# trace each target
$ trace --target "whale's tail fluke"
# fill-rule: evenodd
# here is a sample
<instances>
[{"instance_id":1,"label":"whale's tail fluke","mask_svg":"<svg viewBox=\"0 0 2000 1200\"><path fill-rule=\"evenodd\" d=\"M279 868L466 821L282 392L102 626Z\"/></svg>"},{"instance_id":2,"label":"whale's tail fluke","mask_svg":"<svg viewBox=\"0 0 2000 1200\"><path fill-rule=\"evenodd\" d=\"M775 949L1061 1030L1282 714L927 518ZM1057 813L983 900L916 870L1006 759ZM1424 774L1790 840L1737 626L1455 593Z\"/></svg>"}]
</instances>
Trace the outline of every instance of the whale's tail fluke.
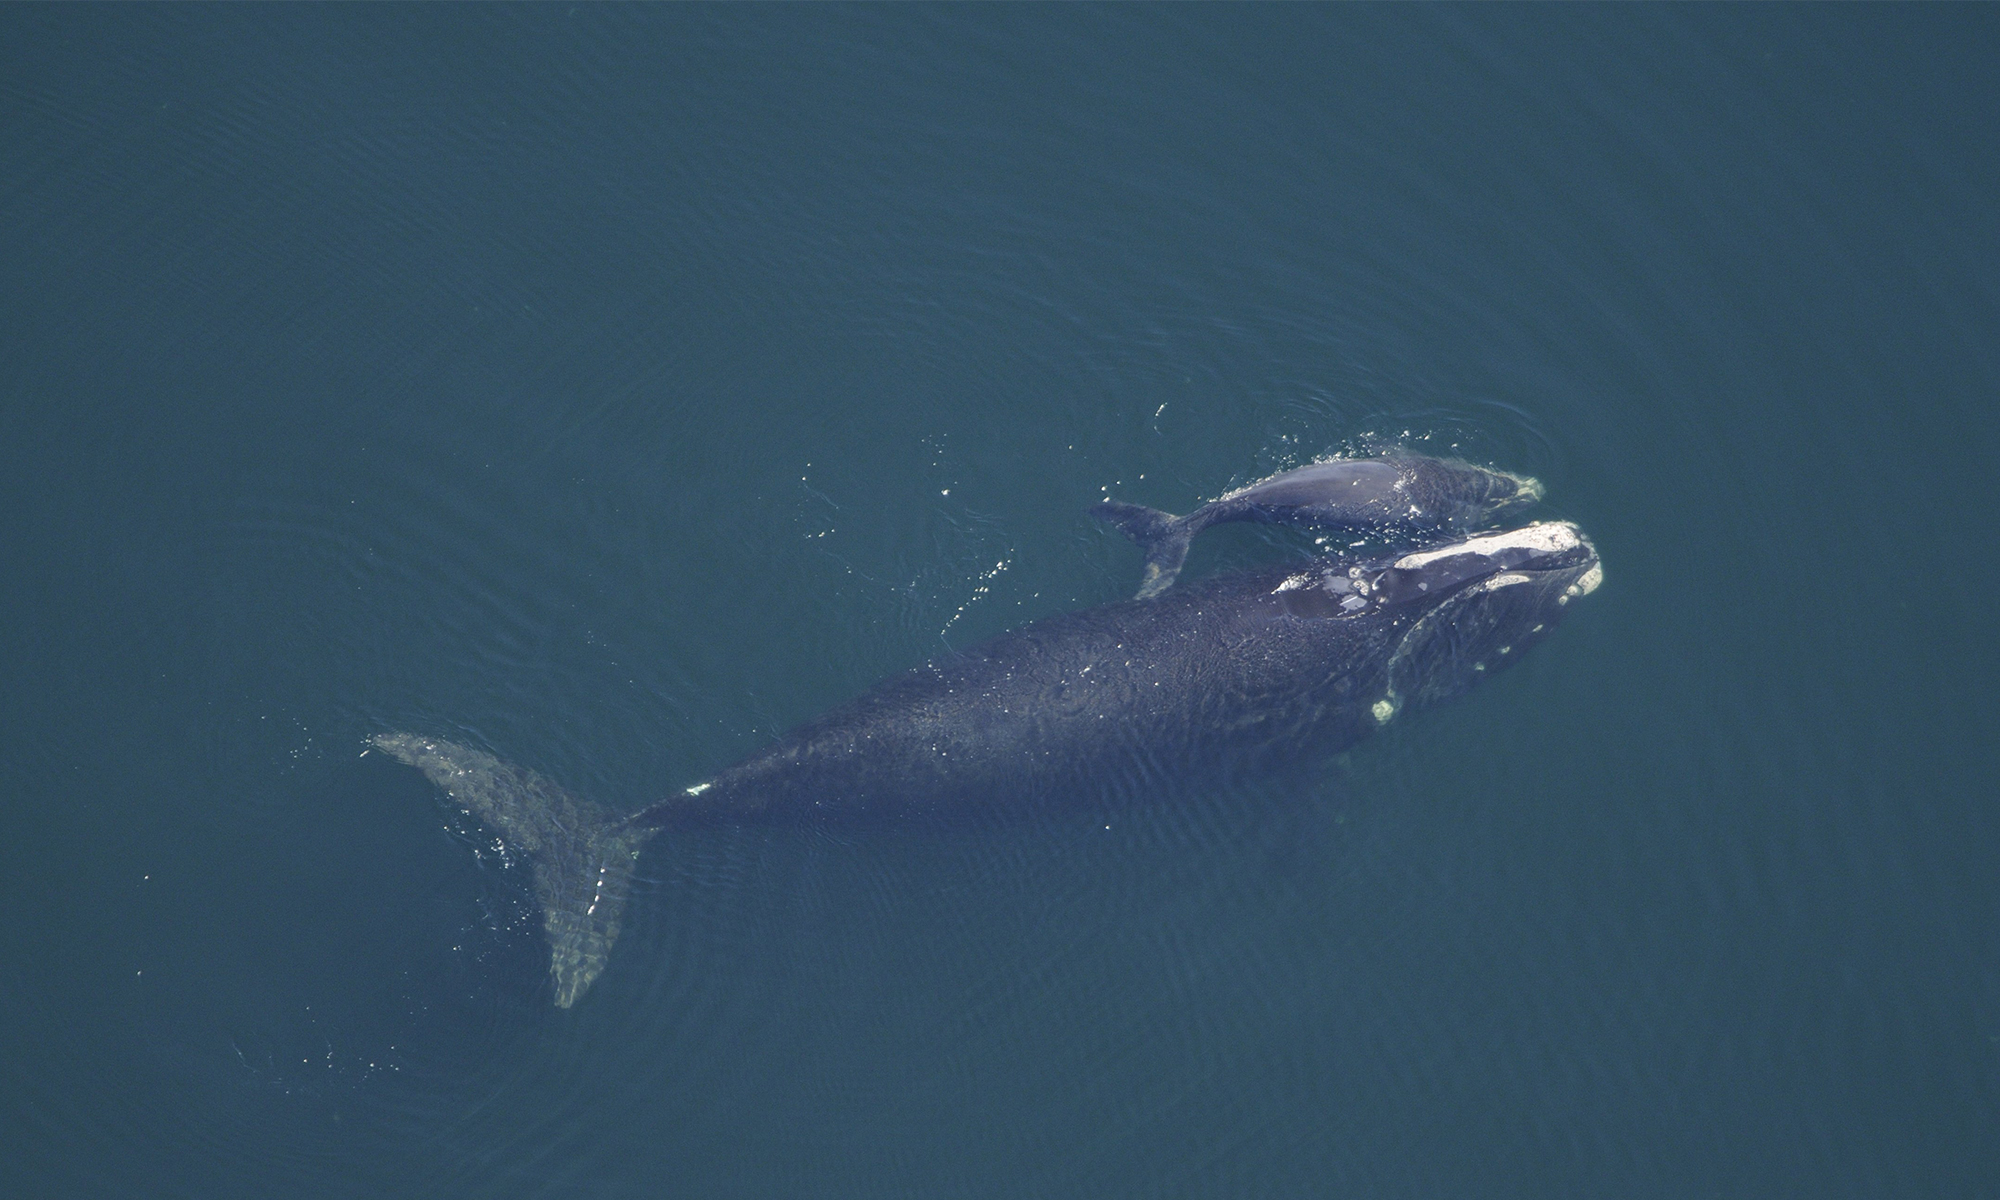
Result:
<instances>
[{"instance_id":1,"label":"whale's tail fluke","mask_svg":"<svg viewBox=\"0 0 2000 1200\"><path fill-rule=\"evenodd\" d=\"M1188 519L1139 504L1107 499L1093 506L1091 515L1117 529L1138 544L1146 556L1141 586L1134 598L1147 599L1165 591L1176 579L1186 560L1194 534L1198 531Z\"/></svg>"},{"instance_id":2,"label":"whale's tail fluke","mask_svg":"<svg viewBox=\"0 0 2000 1200\"><path fill-rule=\"evenodd\" d=\"M577 797L534 772L509 765L480 750L403 732L369 737L369 744L416 768L459 804L491 828L509 849L527 862L550 946L556 1005L568 1008L585 992L603 969L615 939L640 849L657 830L629 827L616 813Z\"/></svg>"}]
</instances>

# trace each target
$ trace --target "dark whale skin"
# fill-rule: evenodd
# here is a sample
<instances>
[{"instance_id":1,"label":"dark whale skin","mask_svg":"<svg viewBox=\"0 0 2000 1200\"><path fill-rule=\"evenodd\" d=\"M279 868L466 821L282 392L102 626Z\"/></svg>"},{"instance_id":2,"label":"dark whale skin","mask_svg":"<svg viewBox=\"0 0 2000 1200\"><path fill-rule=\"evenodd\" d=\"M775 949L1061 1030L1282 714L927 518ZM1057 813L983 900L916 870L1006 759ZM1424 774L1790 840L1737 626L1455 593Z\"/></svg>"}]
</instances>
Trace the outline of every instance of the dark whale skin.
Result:
<instances>
[{"instance_id":1,"label":"dark whale skin","mask_svg":"<svg viewBox=\"0 0 2000 1200\"><path fill-rule=\"evenodd\" d=\"M789 732L767 749L638 812L622 816L478 749L415 734L378 733L369 744L417 768L527 860L549 941L556 1004L567 1008L592 984L608 959L641 848L656 834L727 824L952 821L1112 799L1153 800L1205 781L1310 762L1352 746L1404 709L1446 700L1515 660L1603 577L1594 550L1574 526L1558 523L1478 536L1398 558L1309 560L1206 579L1153 600L1127 601L1051 617L903 673Z\"/></svg>"},{"instance_id":2,"label":"dark whale skin","mask_svg":"<svg viewBox=\"0 0 2000 1200\"><path fill-rule=\"evenodd\" d=\"M1368 707L1385 696L1388 650L1413 618L1405 611L1367 619L1300 615L1298 592L1273 593L1298 568L1275 567L1197 582L1152 602L1126 601L1046 619L898 675L787 733L776 744L632 818L636 824L672 827L723 821L950 819L960 810L1000 811L1154 782L1178 782L1338 751L1362 739L1379 724Z\"/></svg>"},{"instance_id":3,"label":"dark whale skin","mask_svg":"<svg viewBox=\"0 0 2000 1200\"><path fill-rule=\"evenodd\" d=\"M1107 498L1091 508L1092 515L1130 537L1146 554L1138 600L1160 595L1174 583L1186 559L1194 537L1212 525L1234 522L1276 524L1418 541L1440 534L1468 532L1492 523L1500 514L1537 502L1543 486L1533 479L1455 460L1435 458L1403 451L1375 457L1317 462L1257 481L1179 516L1134 503Z\"/></svg>"}]
</instances>

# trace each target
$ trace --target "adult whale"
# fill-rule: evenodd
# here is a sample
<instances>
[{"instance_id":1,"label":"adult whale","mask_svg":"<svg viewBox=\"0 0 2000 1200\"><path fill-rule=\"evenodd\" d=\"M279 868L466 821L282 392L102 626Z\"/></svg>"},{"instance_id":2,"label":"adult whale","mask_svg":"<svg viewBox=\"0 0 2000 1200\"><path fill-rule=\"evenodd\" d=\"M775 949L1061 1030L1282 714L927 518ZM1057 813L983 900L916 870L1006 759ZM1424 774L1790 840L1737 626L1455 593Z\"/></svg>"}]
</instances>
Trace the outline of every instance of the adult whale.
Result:
<instances>
[{"instance_id":1,"label":"adult whale","mask_svg":"<svg viewBox=\"0 0 2000 1200\"><path fill-rule=\"evenodd\" d=\"M1042 620L900 675L782 736L774 745L664 800L622 817L478 749L410 733L377 734L370 743L418 769L528 861L549 942L557 1006L573 1004L601 972L615 939L637 855L652 835L724 824L938 819L998 814L1128 789L1132 779L1189 781L1267 769L1341 751L1408 708L1455 696L1544 636L1574 598L1591 592L1603 577L1594 548L1573 524L1551 523L1466 538L1401 557L1318 559L1211 577L1152 600L1121 602Z\"/></svg>"},{"instance_id":2,"label":"adult whale","mask_svg":"<svg viewBox=\"0 0 2000 1200\"><path fill-rule=\"evenodd\" d=\"M1542 485L1534 479L1458 461L1400 452L1369 458L1328 460L1275 475L1224 495L1180 517L1139 504L1107 499L1091 507L1092 515L1132 538L1147 555L1138 600L1156 596L1172 585L1185 562L1193 538L1211 525L1239 521L1357 531L1406 540L1475 530L1494 523L1503 513L1534 503L1543 496Z\"/></svg>"}]
</instances>

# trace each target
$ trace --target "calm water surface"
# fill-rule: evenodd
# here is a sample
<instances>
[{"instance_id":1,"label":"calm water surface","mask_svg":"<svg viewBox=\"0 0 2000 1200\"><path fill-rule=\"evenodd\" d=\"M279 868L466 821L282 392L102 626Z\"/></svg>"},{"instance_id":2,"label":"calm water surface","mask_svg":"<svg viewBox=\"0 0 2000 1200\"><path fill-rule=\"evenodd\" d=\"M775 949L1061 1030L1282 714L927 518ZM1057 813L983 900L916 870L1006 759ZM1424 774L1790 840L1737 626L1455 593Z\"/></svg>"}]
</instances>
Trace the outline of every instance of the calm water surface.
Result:
<instances>
[{"instance_id":1,"label":"calm water surface","mask_svg":"<svg viewBox=\"0 0 2000 1200\"><path fill-rule=\"evenodd\" d=\"M1990 768L2000 345L2000 12L1992 8L14 8L0 10L1 759L9 834L0 850L0 1189L18 1196L1978 1196L2000 1189L2000 826ZM1140 556L1082 512L1106 492L1178 511L1273 471L1386 438L1535 475L1603 552L1609 582L1522 665L1305 778L1074 826L853 836L742 831L655 843L612 967L580 1006L554 1010L526 883L414 773L359 751L367 734L409 728L483 745L618 808L652 801L897 670L1035 618L1129 594ZM1312 550L1302 536L1232 527L1203 536L1191 574Z\"/></svg>"}]
</instances>

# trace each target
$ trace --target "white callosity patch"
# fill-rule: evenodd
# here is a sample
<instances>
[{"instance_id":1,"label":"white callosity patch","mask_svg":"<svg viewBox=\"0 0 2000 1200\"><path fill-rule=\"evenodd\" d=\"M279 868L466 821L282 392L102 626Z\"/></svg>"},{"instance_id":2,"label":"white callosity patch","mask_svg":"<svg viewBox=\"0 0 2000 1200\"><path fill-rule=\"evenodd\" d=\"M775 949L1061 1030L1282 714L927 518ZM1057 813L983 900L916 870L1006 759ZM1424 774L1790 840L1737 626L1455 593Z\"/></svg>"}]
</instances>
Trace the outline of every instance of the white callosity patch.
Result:
<instances>
[{"instance_id":1,"label":"white callosity patch","mask_svg":"<svg viewBox=\"0 0 2000 1200\"><path fill-rule=\"evenodd\" d=\"M1392 719L1397 710L1397 704L1390 698L1386 697L1375 702L1371 707L1371 713L1378 724L1385 724Z\"/></svg>"},{"instance_id":2,"label":"white callosity patch","mask_svg":"<svg viewBox=\"0 0 2000 1200\"><path fill-rule=\"evenodd\" d=\"M1274 588L1271 595L1317 586L1332 594L1347 595L1358 589L1366 592L1368 584L1359 580L1360 568L1351 568L1350 573L1354 579L1343 576L1332 570L1319 571L1317 580L1312 572L1305 572L1287 577Z\"/></svg>"},{"instance_id":3,"label":"white callosity patch","mask_svg":"<svg viewBox=\"0 0 2000 1200\"><path fill-rule=\"evenodd\" d=\"M1565 605L1574 598L1592 593L1602 584L1604 576L1601 564L1594 564L1558 598L1558 604Z\"/></svg>"},{"instance_id":4,"label":"white callosity patch","mask_svg":"<svg viewBox=\"0 0 2000 1200\"><path fill-rule=\"evenodd\" d=\"M1490 557L1511 548L1549 554L1565 552L1582 544L1582 538L1576 527L1565 522L1546 524L1536 524L1513 530L1475 536L1442 548L1409 554L1398 560L1394 566L1404 569L1413 569L1441 559L1470 554Z\"/></svg>"}]
</instances>

